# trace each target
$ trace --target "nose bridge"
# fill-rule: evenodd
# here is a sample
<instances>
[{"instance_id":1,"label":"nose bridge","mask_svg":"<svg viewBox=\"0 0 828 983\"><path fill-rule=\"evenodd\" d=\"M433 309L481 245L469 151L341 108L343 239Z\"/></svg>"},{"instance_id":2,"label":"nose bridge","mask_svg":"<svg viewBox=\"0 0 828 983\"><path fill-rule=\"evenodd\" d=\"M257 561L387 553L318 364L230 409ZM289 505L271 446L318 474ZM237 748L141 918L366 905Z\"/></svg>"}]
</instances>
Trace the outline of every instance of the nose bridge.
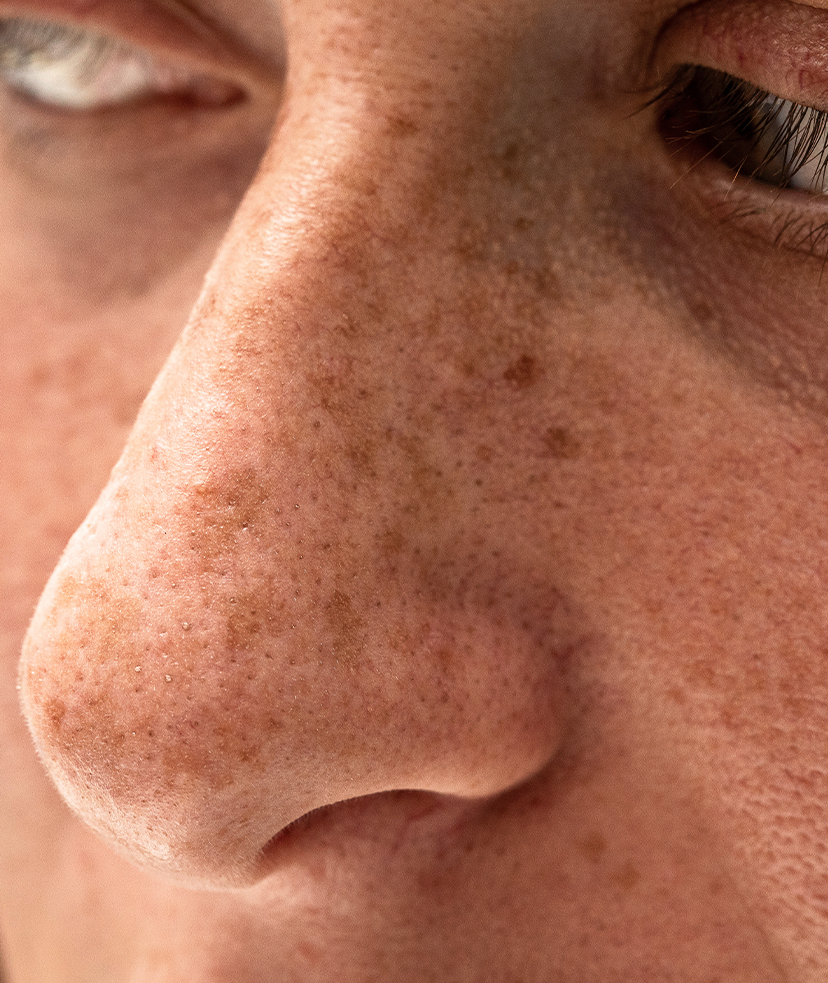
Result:
<instances>
[{"instance_id":1,"label":"nose bridge","mask_svg":"<svg viewBox=\"0 0 828 983\"><path fill-rule=\"evenodd\" d=\"M505 486L487 498L461 472L470 463L494 474L492 382L507 404L537 381L532 358L510 350L537 332L537 324L509 332L506 355L489 348L483 270L491 264L496 215L481 229L464 218L485 196L468 194L469 171L461 154L439 148L448 131L470 124L457 107L417 116L435 123L425 131L406 114L411 88L371 99L363 81L334 74L289 97L281 127L208 277L190 323L149 397L107 489L66 552L38 607L24 650L20 676L23 702L41 757L67 800L88 822L144 861L210 882L247 876L273 834L308 811L346 799L408 788L475 799L510 787L538 770L558 746L562 719L557 656L572 644L573 623L567 600L548 587L535 560L526 565L501 527ZM496 547L481 553L488 525Z\"/></svg>"}]
</instances>

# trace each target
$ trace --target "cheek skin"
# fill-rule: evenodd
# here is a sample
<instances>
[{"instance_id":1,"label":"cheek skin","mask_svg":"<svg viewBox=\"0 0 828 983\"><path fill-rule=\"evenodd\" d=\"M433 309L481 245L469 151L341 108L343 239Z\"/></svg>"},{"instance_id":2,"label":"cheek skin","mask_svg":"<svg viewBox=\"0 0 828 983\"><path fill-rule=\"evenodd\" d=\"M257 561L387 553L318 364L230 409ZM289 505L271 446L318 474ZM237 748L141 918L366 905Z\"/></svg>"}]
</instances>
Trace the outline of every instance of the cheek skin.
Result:
<instances>
[{"instance_id":1,"label":"cheek skin","mask_svg":"<svg viewBox=\"0 0 828 983\"><path fill-rule=\"evenodd\" d=\"M476 313L487 308L483 285L452 263L439 277L418 267L419 241L392 268L360 230L348 241L335 226L324 230L335 248L270 258L288 272L261 278L261 241L270 232L254 199L242 213L209 283L235 285L231 295L208 286L184 337L153 390L109 485L62 560L41 600L25 646L20 676L23 705L43 762L67 801L90 823L138 859L199 882L222 883L255 880L259 853L278 831L309 811L353 797L413 788L471 800L498 794L538 773L557 752L565 722L560 669L581 638L576 612L548 575L550 544L528 487L539 456L565 461L574 445L544 422L527 439L515 439L515 418L540 419L552 351L533 319L510 310L502 283L491 293L497 328L489 333L476 316L412 318L408 297L443 297L445 308L474 296ZM383 286L356 290L360 276Z\"/></svg>"}]
</instances>

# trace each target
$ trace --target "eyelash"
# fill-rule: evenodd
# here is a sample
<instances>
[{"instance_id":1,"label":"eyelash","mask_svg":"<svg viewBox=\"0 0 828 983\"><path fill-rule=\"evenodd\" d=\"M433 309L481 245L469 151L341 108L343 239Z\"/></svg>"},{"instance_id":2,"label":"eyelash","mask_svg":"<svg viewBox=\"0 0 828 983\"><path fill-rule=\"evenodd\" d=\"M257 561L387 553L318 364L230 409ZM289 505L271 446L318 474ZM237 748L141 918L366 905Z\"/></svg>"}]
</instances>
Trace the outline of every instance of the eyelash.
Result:
<instances>
[{"instance_id":1,"label":"eyelash","mask_svg":"<svg viewBox=\"0 0 828 983\"><path fill-rule=\"evenodd\" d=\"M28 21L17 18L11 18L0 23L0 60L6 67L15 69L26 67L41 58L54 60L77 54L81 44L90 50L83 53L83 70L93 72L100 62L101 58L109 55L115 44L110 39L55 23Z\"/></svg>"},{"instance_id":2,"label":"eyelash","mask_svg":"<svg viewBox=\"0 0 828 983\"><path fill-rule=\"evenodd\" d=\"M652 102L662 106L661 129L667 143L681 147L691 145L701 148L705 156L714 156L738 175L745 176L782 189L796 189L818 195L827 194L826 179L828 172L828 113L784 99L743 80L714 69L691 65L680 68L671 82Z\"/></svg>"},{"instance_id":3,"label":"eyelash","mask_svg":"<svg viewBox=\"0 0 828 983\"><path fill-rule=\"evenodd\" d=\"M7 18L0 20L0 78L12 89L41 104L65 109L86 110L141 101L156 95L184 97L212 105L225 105L239 97L239 90L223 82L157 60L147 52L129 44L92 31L57 23Z\"/></svg>"}]
</instances>

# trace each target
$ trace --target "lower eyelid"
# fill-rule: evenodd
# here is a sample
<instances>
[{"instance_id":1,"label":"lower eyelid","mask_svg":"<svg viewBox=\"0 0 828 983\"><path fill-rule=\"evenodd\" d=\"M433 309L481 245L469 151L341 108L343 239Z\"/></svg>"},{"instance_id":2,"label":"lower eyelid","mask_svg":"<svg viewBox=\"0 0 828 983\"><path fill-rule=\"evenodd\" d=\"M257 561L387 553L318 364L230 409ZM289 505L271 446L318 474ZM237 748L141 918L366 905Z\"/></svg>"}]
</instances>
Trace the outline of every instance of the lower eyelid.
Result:
<instances>
[{"instance_id":1,"label":"lower eyelid","mask_svg":"<svg viewBox=\"0 0 828 983\"><path fill-rule=\"evenodd\" d=\"M754 248L782 249L818 259L822 268L828 255L828 195L816 195L797 190L778 189L770 185L738 178L724 165L714 161L676 155L668 158L669 168L667 180L683 211L696 214L700 220L712 225L716 236L743 240L743 247L752 244Z\"/></svg>"},{"instance_id":2,"label":"lower eyelid","mask_svg":"<svg viewBox=\"0 0 828 983\"><path fill-rule=\"evenodd\" d=\"M828 11L808 4L786 0L701 0L684 8L666 27L661 37L653 68L661 79L668 78L678 64L695 64L743 78L758 88L774 92L781 98L797 103L828 108Z\"/></svg>"}]
</instances>

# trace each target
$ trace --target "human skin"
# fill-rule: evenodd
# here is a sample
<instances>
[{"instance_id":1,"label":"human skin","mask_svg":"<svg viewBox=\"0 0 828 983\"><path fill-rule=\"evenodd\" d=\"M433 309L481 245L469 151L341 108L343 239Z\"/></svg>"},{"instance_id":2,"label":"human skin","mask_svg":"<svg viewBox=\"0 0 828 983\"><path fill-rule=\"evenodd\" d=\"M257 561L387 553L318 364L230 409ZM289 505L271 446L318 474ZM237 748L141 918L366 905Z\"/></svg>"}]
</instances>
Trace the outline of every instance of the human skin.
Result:
<instances>
[{"instance_id":1,"label":"human skin","mask_svg":"<svg viewBox=\"0 0 828 983\"><path fill-rule=\"evenodd\" d=\"M708 22L659 0L399 0L212 0L213 41L175 51L246 93L233 106L145 106L58 117L3 94L0 278L0 465L3 620L0 756L0 928L10 983L143 980L183 983L506 981L562 983L817 983L828 974L825 551L825 258L778 237L777 219L824 204L743 181L711 162L695 167L664 144L649 97L683 57L709 61L802 101L824 81L828 10L796 3L706 3ZM20 1L0 13L71 17L157 48L167 35L106 6ZM56 562L24 642L26 622Z\"/></svg>"}]
</instances>

